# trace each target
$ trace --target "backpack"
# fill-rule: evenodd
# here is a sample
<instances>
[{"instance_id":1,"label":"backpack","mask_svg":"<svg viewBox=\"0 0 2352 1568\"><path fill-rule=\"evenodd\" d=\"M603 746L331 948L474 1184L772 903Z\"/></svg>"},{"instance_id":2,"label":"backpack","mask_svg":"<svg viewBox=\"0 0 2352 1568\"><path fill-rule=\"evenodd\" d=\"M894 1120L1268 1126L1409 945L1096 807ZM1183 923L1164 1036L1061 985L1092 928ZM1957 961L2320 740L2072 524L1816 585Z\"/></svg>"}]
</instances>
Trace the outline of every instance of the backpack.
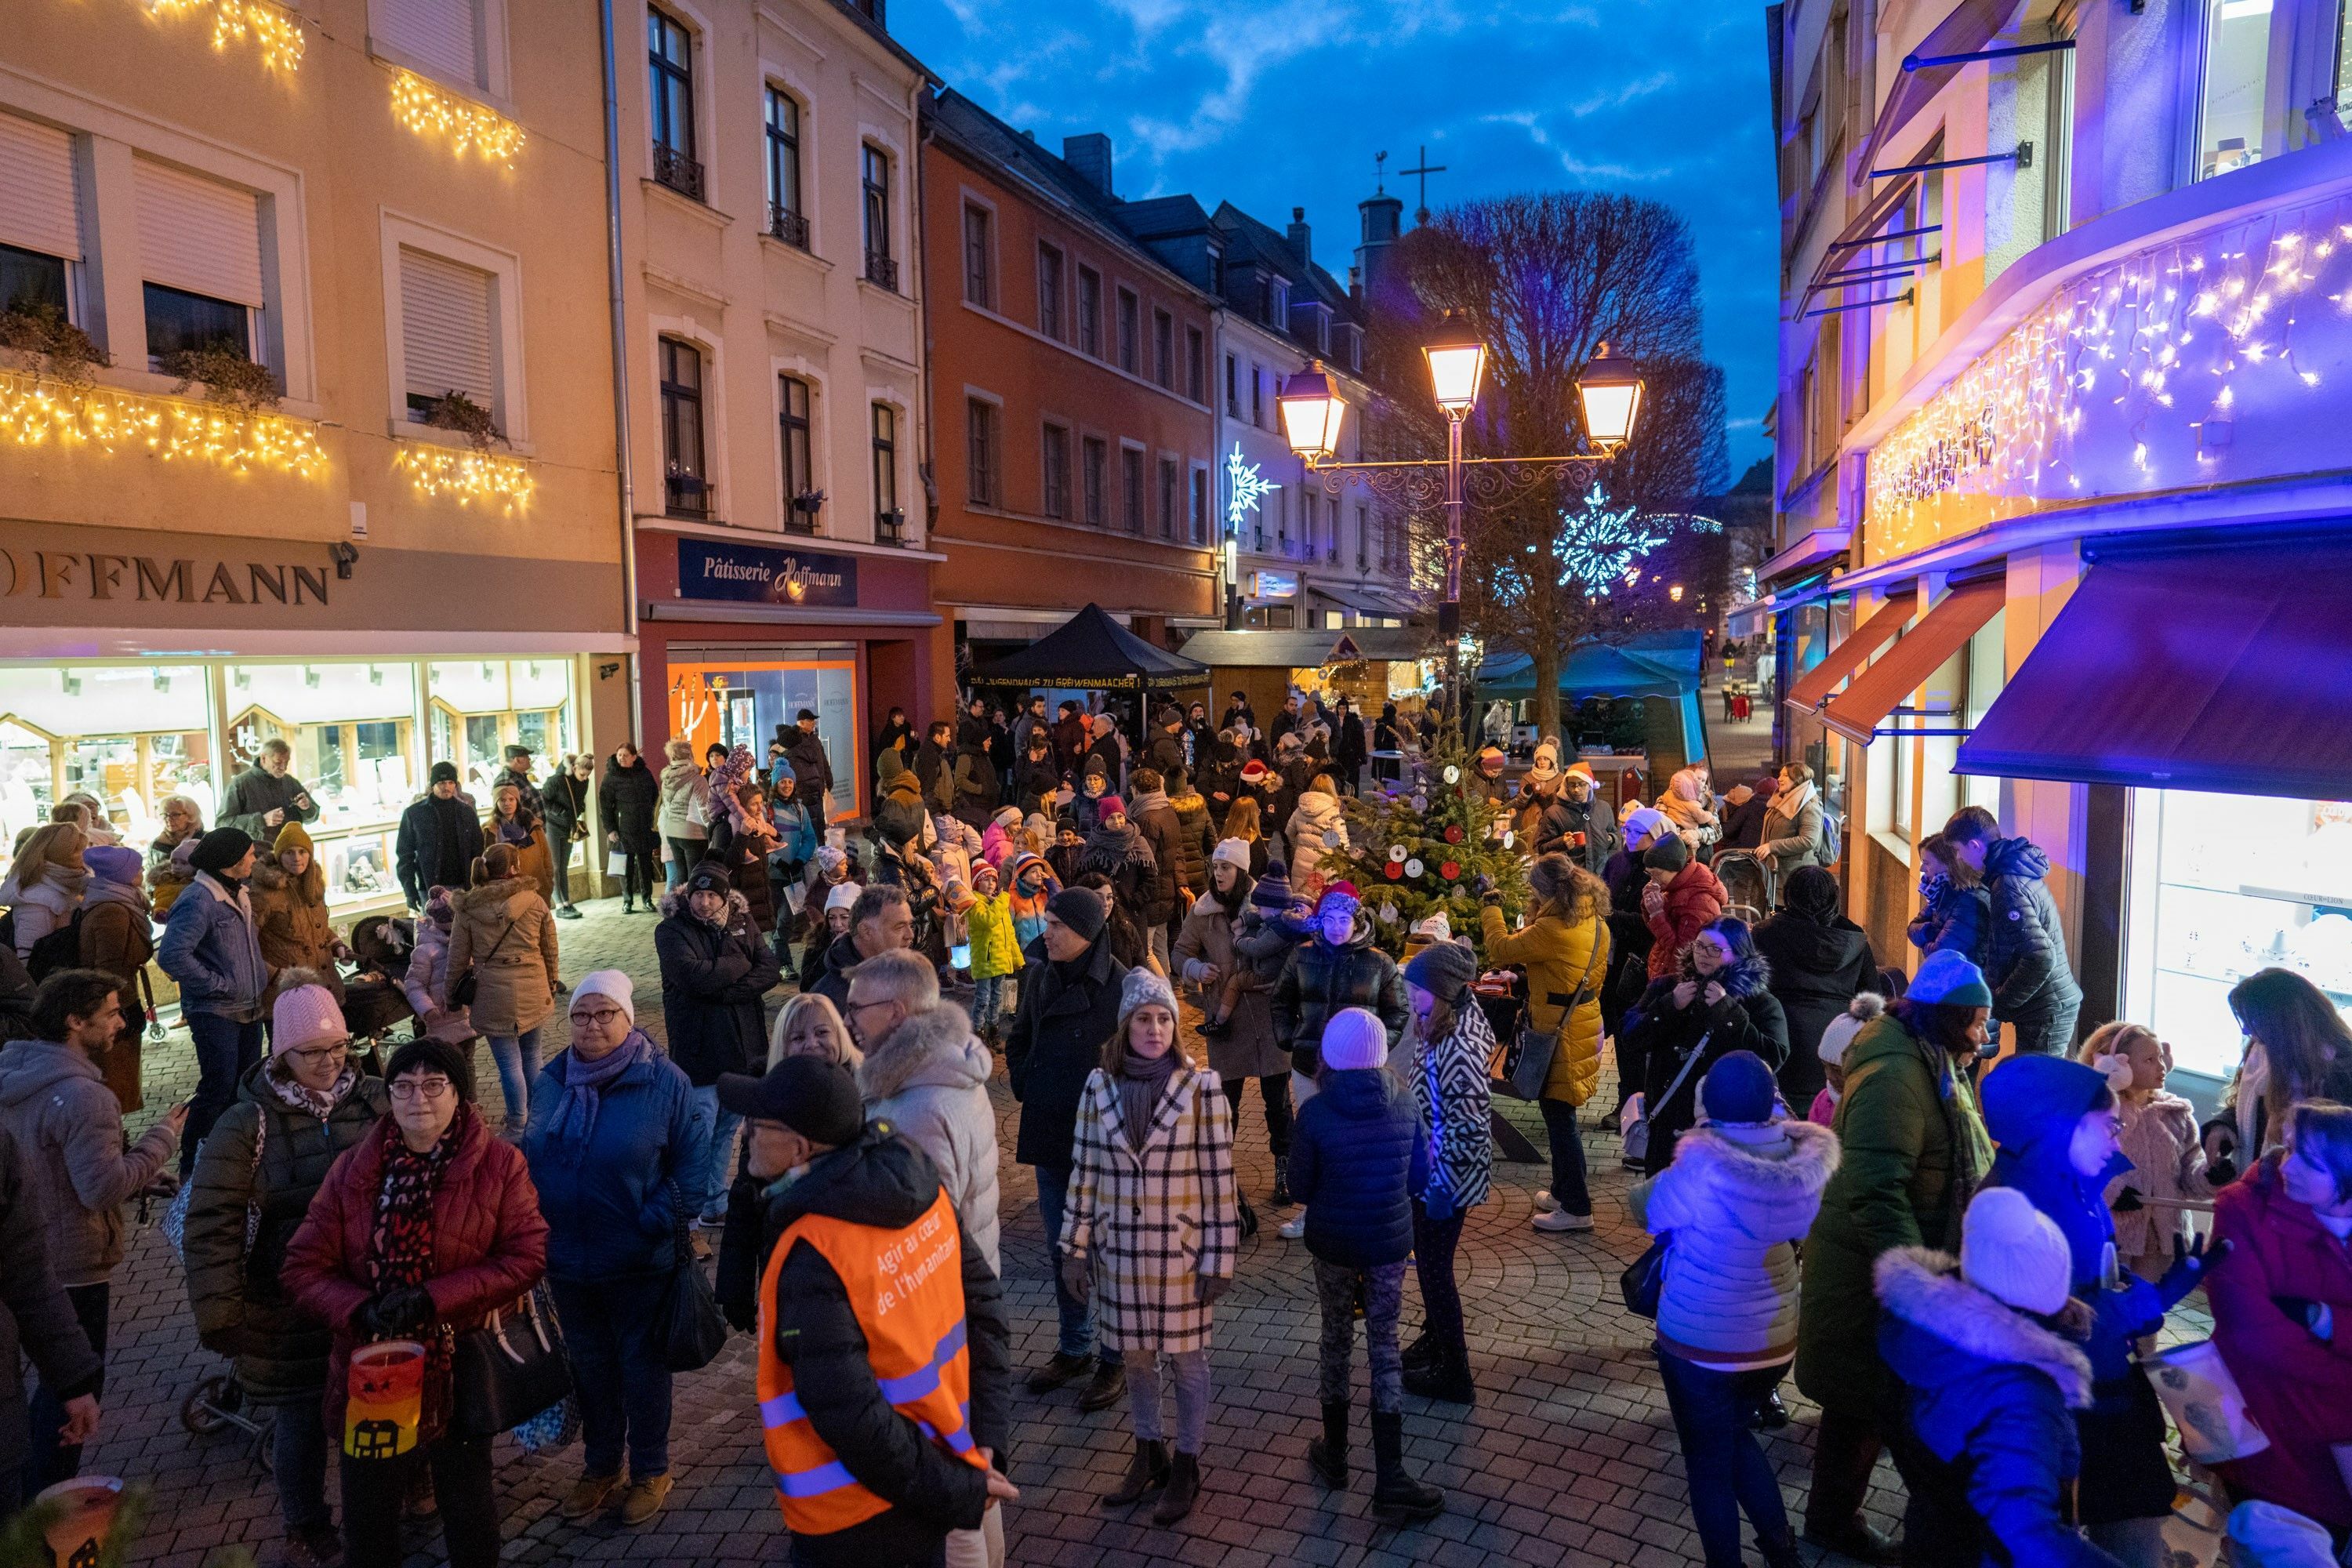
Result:
<instances>
[{"instance_id":1,"label":"backpack","mask_svg":"<svg viewBox=\"0 0 2352 1568\"><path fill-rule=\"evenodd\" d=\"M1821 845L1818 853L1818 864L1834 871L1842 858L1841 828L1839 819L1825 808L1821 811Z\"/></svg>"},{"instance_id":2,"label":"backpack","mask_svg":"<svg viewBox=\"0 0 2352 1568\"><path fill-rule=\"evenodd\" d=\"M25 969L36 984L55 970L77 967L80 962L80 931L84 910L77 906L67 923L37 941L24 956ZM15 951L15 910L0 915L0 943Z\"/></svg>"}]
</instances>

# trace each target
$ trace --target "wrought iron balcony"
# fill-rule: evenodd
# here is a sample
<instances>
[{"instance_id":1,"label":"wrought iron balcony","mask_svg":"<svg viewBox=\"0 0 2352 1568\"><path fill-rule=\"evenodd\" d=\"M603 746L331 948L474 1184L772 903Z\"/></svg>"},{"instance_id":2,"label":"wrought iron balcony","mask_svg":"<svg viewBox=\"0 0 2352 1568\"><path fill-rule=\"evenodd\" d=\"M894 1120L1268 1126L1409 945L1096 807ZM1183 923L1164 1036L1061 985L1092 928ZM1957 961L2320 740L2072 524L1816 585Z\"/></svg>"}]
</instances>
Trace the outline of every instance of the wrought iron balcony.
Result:
<instances>
[{"instance_id":1,"label":"wrought iron balcony","mask_svg":"<svg viewBox=\"0 0 2352 1568\"><path fill-rule=\"evenodd\" d=\"M771 205L767 232L772 237L804 252L811 249L809 219L802 214Z\"/></svg>"},{"instance_id":2,"label":"wrought iron balcony","mask_svg":"<svg viewBox=\"0 0 2352 1568\"><path fill-rule=\"evenodd\" d=\"M655 179L658 184L698 203L704 201L704 170L699 163L674 149L656 142L654 148Z\"/></svg>"},{"instance_id":3,"label":"wrought iron balcony","mask_svg":"<svg viewBox=\"0 0 2352 1568\"><path fill-rule=\"evenodd\" d=\"M895 293L898 290L898 267L895 259L887 255L869 251L866 254L864 278L868 281Z\"/></svg>"}]
</instances>

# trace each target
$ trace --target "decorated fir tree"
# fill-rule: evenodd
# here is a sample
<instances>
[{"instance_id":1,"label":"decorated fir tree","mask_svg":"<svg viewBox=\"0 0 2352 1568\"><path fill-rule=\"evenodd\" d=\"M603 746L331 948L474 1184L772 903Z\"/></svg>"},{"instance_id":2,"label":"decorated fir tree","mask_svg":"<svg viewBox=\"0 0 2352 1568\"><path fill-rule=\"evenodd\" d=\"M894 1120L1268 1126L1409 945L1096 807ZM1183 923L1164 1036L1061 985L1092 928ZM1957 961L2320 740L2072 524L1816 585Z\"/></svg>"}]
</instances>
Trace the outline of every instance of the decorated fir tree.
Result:
<instances>
[{"instance_id":1,"label":"decorated fir tree","mask_svg":"<svg viewBox=\"0 0 2352 1568\"><path fill-rule=\"evenodd\" d=\"M1457 735L1448 729L1413 776L1382 795L1347 803L1351 853L1331 856L1323 866L1327 878L1347 877L1356 886L1380 946L1392 953L1402 953L1415 925L1444 911L1454 935L1479 942L1481 898L1490 889L1501 892L1506 916L1516 916L1527 899L1523 855L1509 834L1508 822L1469 790L1473 765Z\"/></svg>"}]
</instances>

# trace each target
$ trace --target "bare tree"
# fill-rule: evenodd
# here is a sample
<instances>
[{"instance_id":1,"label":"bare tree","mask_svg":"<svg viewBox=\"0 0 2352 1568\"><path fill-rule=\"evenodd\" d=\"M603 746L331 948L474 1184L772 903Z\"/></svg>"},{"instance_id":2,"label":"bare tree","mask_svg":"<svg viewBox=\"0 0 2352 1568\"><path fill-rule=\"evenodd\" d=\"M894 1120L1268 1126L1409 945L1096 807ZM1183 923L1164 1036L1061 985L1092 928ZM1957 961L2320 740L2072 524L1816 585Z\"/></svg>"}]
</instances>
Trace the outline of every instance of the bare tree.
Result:
<instances>
[{"instance_id":1,"label":"bare tree","mask_svg":"<svg viewBox=\"0 0 2352 1568\"><path fill-rule=\"evenodd\" d=\"M1445 310L1488 345L1486 384L1465 429L1465 456L1533 458L1576 450L1583 434L1576 382L1602 343L1640 365L1648 387L1634 439L1601 474L1610 501L1648 513L1685 512L1725 483L1722 374L1702 358L1697 268L1688 228L1669 207L1636 197L1584 193L1556 193L1480 201L1447 210L1402 240L1372 285L1367 369L1381 393L1366 423L1368 455L1404 457L1443 449L1444 416L1432 405L1421 345ZM1582 508L1585 490L1570 472L1530 487L1475 483L1464 523L1463 626L1490 645L1515 645L1534 659L1536 723L1546 733L1559 729L1558 678L1567 651L1577 643L1694 618L1693 600L1719 589L1722 550L1678 539L1663 546L1661 582L1612 585L1606 595L1571 574L1562 557L1562 513ZM1413 519L1415 561L1443 574L1443 510L1426 508ZM1672 580L1685 584L1685 604L1675 605L1663 591Z\"/></svg>"}]
</instances>

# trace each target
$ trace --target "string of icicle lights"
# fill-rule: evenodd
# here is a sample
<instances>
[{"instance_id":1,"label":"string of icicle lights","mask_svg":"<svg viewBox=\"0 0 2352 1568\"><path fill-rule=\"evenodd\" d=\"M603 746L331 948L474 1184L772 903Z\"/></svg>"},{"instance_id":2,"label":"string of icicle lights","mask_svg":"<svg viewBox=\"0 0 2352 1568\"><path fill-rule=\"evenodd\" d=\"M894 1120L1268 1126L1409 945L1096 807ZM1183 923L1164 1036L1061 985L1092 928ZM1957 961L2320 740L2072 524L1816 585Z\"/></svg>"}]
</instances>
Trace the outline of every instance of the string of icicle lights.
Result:
<instances>
[{"instance_id":1,"label":"string of icicle lights","mask_svg":"<svg viewBox=\"0 0 2352 1568\"><path fill-rule=\"evenodd\" d=\"M417 493L422 497L453 499L465 507L478 501L499 506L509 516L529 500L535 485L525 461L516 457L404 441L396 447L395 464L409 476Z\"/></svg>"},{"instance_id":2,"label":"string of icicle lights","mask_svg":"<svg viewBox=\"0 0 2352 1568\"><path fill-rule=\"evenodd\" d=\"M2223 479L2239 424L2287 415L2318 392L2344 347L2339 335L2352 313L2352 197L2265 215L2139 250L2064 286L1883 440L1869 457L1870 557L1879 561L1918 548L1937 537L1940 501L1948 497L1998 497L2010 513L2114 494L2135 494Z\"/></svg>"},{"instance_id":3,"label":"string of icicle lights","mask_svg":"<svg viewBox=\"0 0 2352 1568\"><path fill-rule=\"evenodd\" d=\"M0 441L21 446L92 447L111 455L125 447L142 446L166 460L195 460L238 473L262 469L310 478L323 471L328 462L310 423L278 415L242 413L201 403L91 387L77 387L13 372L0 372Z\"/></svg>"},{"instance_id":4,"label":"string of icicle lights","mask_svg":"<svg viewBox=\"0 0 2352 1568\"><path fill-rule=\"evenodd\" d=\"M149 13L161 18L209 12L213 18L212 46L224 51L232 41L241 42L250 36L261 51L266 67L291 73L298 69L306 49L306 36L295 14L269 0L144 0Z\"/></svg>"}]
</instances>

